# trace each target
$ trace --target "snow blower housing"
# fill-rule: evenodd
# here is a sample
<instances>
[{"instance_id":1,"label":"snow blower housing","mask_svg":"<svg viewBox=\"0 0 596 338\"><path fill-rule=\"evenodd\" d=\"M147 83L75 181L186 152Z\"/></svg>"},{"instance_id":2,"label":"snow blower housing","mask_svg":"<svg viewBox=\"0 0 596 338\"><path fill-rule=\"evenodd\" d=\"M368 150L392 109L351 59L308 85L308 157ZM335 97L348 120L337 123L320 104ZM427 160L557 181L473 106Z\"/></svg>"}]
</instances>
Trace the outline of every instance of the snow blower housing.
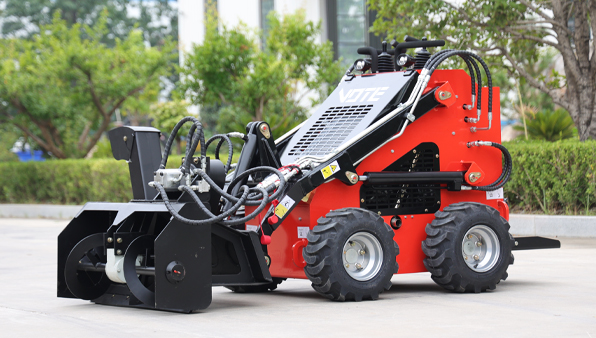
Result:
<instances>
[{"instance_id":1,"label":"snow blower housing","mask_svg":"<svg viewBox=\"0 0 596 338\"><path fill-rule=\"evenodd\" d=\"M207 308L211 302L212 286L224 286L235 292L262 292L275 289L286 278L309 278L316 292L337 301L374 299L390 287L393 274L429 271L434 281L446 289L457 292L478 292L495 289L497 283L506 278L508 265L513 263L512 249L559 248L559 241L536 237L514 238L509 233L509 209L503 198L503 187L512 173L512 158L500 142L499 88L493 88L489 69L479 56L466 51L446 49L431 55L427 48L443 46L445 42L420 40L407 37L405 42L383 43L383 50L366 47L357 51L369 57L355 61L334 91L308 120L275 141L267 122L249 122L245 133L217 134L206 142L200 121L190 116L179 122L170 135L162 155L158 129L143 127L120 127L109 132L114 158L128 161L134 199L127 203L87 203L58 237L58 297L89 299L94 303L185 312ZM185 157L179 169L166 169L170 148L179 130L184 123L191 123ZM436 70L450 56L464 59L469 75L463 70ZM244 144L238 163L232 166L232 138L240 138ZM219 153L226 142L229 157L225 164L219 160ZM215 158L206 157L207 148L215 142ZM421 48L414 57L407 54L408 49ZM486 74L487 86L482 85L481 71Z\"/></svg>"}]
</instances>

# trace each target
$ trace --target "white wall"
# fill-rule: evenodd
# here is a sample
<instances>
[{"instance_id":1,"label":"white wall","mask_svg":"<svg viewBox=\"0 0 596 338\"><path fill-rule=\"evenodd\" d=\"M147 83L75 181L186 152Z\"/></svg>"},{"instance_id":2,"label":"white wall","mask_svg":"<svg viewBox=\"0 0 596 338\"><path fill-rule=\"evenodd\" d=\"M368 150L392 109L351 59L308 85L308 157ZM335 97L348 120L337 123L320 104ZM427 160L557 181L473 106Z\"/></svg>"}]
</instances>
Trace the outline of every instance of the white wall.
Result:
<instances>
[{"instance_id":1,"label":"white wall","mask_svg":"<svg viewBox=\"0 0 596 338\"><path fill-rule=\"evenodd\" d=\"M203 40L205 32L204 21L204 0L178 0L178 11L179 19L178 26L179 32L178 34L180 50L180 63L184 63L184 53L188 53L192 48L193 44L201 44Z\"/></svg>"}]
</instances>

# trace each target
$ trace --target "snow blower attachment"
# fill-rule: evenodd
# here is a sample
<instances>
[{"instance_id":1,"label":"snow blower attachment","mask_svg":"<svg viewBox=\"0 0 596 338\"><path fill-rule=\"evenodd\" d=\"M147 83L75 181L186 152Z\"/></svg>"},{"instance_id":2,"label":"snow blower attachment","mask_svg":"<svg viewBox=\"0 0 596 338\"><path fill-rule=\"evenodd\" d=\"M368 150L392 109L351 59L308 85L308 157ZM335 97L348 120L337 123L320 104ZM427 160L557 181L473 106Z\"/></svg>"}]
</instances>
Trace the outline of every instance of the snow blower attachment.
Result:
<instances>
[{"instance_id":1,"label":"snow blower attachment","mask_svg":"<svg viewBox=\"0 0 596 338\"><path fill-rule=\"evenodd\" d=\"M500 145L499 112L499 88L493 88L489 69L483 60L472 52L446 49L431 55L427 48L443 46L444 41L427 41L406 37L406 42L383 43L383 49L361 48L357 52L369 56L355 61L332 94L309 119L275 141L268 123L259 121L249 123L245 133L218 134L206 141L200 121L190 116L181 120L170 134L162 156L158 129L143 127L121 127L108 132L115 159L128 161L134 199L127 203L87 203L58 237L58 297L89 299L94 303L185 312L208 308L213 286L224 286L235 292L262 292L275 289L286 278L309 278L315 290L327 298L337 301L375 299L390 287L393 274L429 271L434 282L453 292L478 292L495 289L497 283L506 278L508 265L513 263L512 249L558 248L560 242L539 237L515 238L509 234L508 207L503 197L503 187L512 173L512 159L506 148ZM191 123L185 155L179 168L166 168L171 145L183 124ZM443 61L452 57L462 58L470 75L463 70L437 70ZM240 138L244 144L237 165L232 165L232 138ZM226 164L219 160L219 152L226 142L229 154ZM215 158L206 157L208 147L215 143ZM406 53L412 48L422 48L413 57ZM481 71L485 72L488 86L483 88Z\"/></svg>"}]
</instances>

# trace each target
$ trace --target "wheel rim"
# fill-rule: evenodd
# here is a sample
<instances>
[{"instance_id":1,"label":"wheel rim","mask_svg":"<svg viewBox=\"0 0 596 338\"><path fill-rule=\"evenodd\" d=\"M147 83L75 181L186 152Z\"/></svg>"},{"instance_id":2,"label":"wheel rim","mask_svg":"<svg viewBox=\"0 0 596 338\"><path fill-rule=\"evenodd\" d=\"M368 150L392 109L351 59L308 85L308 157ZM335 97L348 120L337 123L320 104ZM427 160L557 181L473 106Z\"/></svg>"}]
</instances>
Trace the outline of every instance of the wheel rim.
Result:
<instances>
[{"instance_id":1,"label":"wheel rim","mask_svg":"<svg viewBox=\"0 0 596 338\"><path fill-rule=\"evenodd\" d=\"M495 232L489 227L485 225L475 225L467 231L462 241L462 256L464 261L471 270L478 272L487 272L495 266L500 256L500 245L499 240Z\"/></svg>"},{"instance_id":2,"label":"wheel rim","mask_svg":"<svg viewBox=\"0 0 596 338\"><path fill-rule=\"evenodd\" d=\"M367 232L359 232L354 234L345 242L342 253L342 259L345 271L353 278L358 281L367 281L375 277L381 268L383 259L383 251L380 243L375 236Z\"/></svg>"}]
</instances>

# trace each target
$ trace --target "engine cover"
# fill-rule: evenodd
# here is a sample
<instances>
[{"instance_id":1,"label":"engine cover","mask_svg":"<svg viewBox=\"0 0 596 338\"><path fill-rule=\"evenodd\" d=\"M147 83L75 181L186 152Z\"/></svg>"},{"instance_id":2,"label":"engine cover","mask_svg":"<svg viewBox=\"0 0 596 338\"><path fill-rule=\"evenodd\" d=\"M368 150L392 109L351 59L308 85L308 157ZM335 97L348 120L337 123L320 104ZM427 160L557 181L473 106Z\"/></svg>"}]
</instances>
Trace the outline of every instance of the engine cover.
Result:
<instances>
[{"instance_id":1,"label":"engine cover","mask_svg":"<svg viewBox=\"0 0 596 338\"><path fill-rule=\"evenodd\" d=\"M299 158L305 156L322 156L326 155L368 127L380 116L393 108L401 99L410 80L417 78L410 72L395 72L361 76L357 76L350 80L343 80L334 91L321 105L316 111L294 135L285 148L281 158L282 163L287 165L293 163Z\"/></svg>"}]
</instances>

